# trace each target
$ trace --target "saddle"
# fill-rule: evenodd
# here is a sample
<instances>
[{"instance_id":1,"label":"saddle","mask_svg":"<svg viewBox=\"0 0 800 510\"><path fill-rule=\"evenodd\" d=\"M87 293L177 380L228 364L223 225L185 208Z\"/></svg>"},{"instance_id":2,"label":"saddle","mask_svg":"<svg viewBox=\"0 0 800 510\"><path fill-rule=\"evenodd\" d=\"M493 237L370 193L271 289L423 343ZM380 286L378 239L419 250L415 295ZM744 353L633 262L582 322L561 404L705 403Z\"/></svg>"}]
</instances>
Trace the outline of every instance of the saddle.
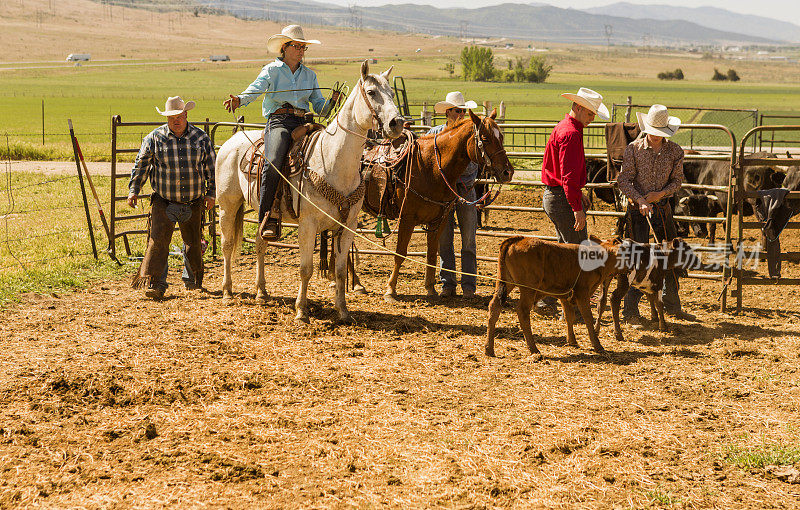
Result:
<instances>
[{"instance_id":1,"label":"saddle","mask_svg":"<svg viewBox=\"0 0 800 510\"><path fill-rule=\"evenodd\" d=\"M323 125L315 123L307 123L294 129L291 134L292 143L280 172L298 189L302 188L302 174L306 167L307 156L316 142L320 130L324 129ZM258 201L264 167L267 163L264 157L264 141L263 134L247 150L240 166L240 170L249 183L256 182L255 193L256 202ZM297 219L299 211L299 196L289 185L285 180L281 180L281 184L279 185L270 215L277 218L281 218L281 200L285 201L287 210L293 219ZM252 203L250 193L247 197L248 203Z\"/></svg>"},{"instance_id":2,"label":"saddle","mask_svg":"<svg viewBox=\"0 0 800 510\"><path fill-rule=\"evenodd\" d=\"M374 216L381 216L391 219L398 219L400 211L400 205L397 201L397 183L402 184L405 180L410 162L410 155L416 140L416 135L408 129L404 129L400 137L393 140L388 140L374 143L366 148L362 156L361 169L366 186L365 198L362 209Z\"/></svg>"}]
</instances>

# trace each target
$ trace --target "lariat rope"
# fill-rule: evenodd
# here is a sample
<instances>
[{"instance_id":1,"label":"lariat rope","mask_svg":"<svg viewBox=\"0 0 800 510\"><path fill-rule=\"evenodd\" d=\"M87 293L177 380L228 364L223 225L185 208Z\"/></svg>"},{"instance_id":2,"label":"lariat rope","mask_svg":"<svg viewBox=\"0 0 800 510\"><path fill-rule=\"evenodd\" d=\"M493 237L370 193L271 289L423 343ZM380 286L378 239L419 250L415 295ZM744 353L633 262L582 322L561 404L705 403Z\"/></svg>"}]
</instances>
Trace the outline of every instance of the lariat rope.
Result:
<instances>
[{"instance_id":1,"label":"lariat rope","mask_svg":"<svg viewBox=\"0 0 800 510\"><path fill-rule=\"evenodd\" d=\"M437 269L437 266L428 263L399 253L371 240L357 231L352 229L326 212L306 195L301 192L271 161L267 161L273 169L298 196L303 198L321 213L330 220L339 225L340 229L346 230L384 253L392 255L422 266ZM567 291L558 293L539 289L531 286L516 282L504 280L499 277L492 277L480 274L447 269L454 273L508 284L553 296L568 296L567 299L572 297L573 290L583 272L580 269L574 283ZM255 144L250 138L244 130L241 130L245 137L255 149ZM238 126L245 123L240 123L233 112L231 112L234 117L234 123ZM368 101L364 93L364 98L373 113L375 113ZM348 132L339 122L337 112L337 124ZM330 134L326 129L326 133Z\"/></svg>"}]
</instances>

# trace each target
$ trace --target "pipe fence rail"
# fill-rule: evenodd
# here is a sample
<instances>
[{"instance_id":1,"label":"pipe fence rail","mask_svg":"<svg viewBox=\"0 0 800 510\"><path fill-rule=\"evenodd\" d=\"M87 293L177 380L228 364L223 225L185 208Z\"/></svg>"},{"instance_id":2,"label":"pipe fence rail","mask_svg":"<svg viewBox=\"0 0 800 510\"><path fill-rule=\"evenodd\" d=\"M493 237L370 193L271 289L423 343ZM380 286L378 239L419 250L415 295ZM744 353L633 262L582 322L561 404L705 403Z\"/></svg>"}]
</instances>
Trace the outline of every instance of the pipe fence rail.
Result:
<instances>
[{"instance_id":1,"label":"pipe fence rail","mask_svg":"<svg viewBox=\"0 0 800 510\"><path fill-rule=\"evenodd\" d=\"M112 163L111 218L110 227L112 234L109 249L115 254L117 239L122 238L127 253L131 255L129 237L146 233L141 224L147 217L146 213L125 211L121 213L116 204L127 199L127 194L117 195L116 180L129 178L129 172L118 172L117 155L136 152L139 148L123 147L118 144L119 135L123 130L158 126L158 122L123 122L119 115L112 118ZM690 277L721 282L720 308L725 311L727 304L727 289L731 276L730 258L737 256L731 244L732 231L733 200L729 200L724 217L675 216L676 221L725 224L725 243L723 247L700 247L698 251L710 253L725 261L718 274L690 273ZM718 124L685 124L681 129L686 132L716 131L729 140L725 150L718 145L711 154L689 154L686 159L729 161L733 170L737 159L736 135L726 126ZM220 129L263 129L264 123L245 123L241 122L222 121L218 122L207 121L194 123L206 129L216 148ZM536 230L520 228L513 229L484 227L477 232L477 236L501 239L516 235L532 236L553 240L553 236L540 236ZM540 135L544 144L556 122L516 122L499 124L504 131L513 130L546 133ZM714 191L734 196L733 186L736 180L732 169L728 186L712 186L685 184L684 188L696 191ZM493 204L484 208L488 211L500 211L522 213L544 213L541 207ZM217 222L216 215L213 211L204 225L208 225L213 255L217 254ZM509 151L509 156L514 158L517 153L529 158L541 157L543 153L537 150L539 143L525 146L526 151ZM587 216L619 218L625 214L622 210L589 210ZM510 186L525 188L536 188L544 185L538 180L517 180L510 182ZM362 247L358 252L367 255L394 256L387 252ZM589 183L586 188L616 188L616 182L610 183ZM284 248L296 248L295 244L284 242L272 242L267 245ZM603 152L587 153L587 157L605 159L605 146ZM357 232L364 234L374 233L374 229L364 224ZM496 257L481 255L478 259L485 262L495 262ZM429 129L428 125L416 125L411 128L417 132ZM244 220L250 225L257 221L248 215ZM481 183L496 184L493 180L480 180ZM412 252L408 256L424 256L424 254ZM284 223L288 229L295 228L292 223ZM425 232L420 227L413 231L418 234ZM138 227L129 223L136 220L140 222ZM250 243L254 240L246 238Z\"/></svg>"}]
</instances>

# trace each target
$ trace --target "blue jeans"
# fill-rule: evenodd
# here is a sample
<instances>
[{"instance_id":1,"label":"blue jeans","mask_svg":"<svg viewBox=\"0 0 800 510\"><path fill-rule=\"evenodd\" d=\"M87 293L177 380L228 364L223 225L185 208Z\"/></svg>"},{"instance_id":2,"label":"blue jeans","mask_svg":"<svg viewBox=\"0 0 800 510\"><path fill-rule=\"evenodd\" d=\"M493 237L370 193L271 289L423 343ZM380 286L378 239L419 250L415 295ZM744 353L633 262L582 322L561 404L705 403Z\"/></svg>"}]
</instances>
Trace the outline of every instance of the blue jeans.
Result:
<instances>
[{"instance_id":1,"label":"blue jeans","mask_svg":"<svg viewBox=\"0 0 800 510\"><path fill-rule=\"evenodd\" d=\"M574 231L575 218L572 208L567 200L565 193L562 187L558 186L546 186L543 193L542 202L545 213L554 225L557 233L558 242L567 243L579 244L588 238L586 227L579 231Z\"/></svg>"},{"instance_id":2,"label":"blue jeans","mask_svg":"<svg viewBox=\"0 0 800 510\"><path fill-rule=\"evenodd\" d=\"M661 202L653 205L653 213L650 218L657 241L670 241L677 236L675 224L669 204L666 199ZM650 226L646 217L639 212L637 207L629 206L627 213L631 228L631 234L634 241L641 243L649 243L650 233ZM681 302L678 294L679 286L678 280L673 270L665 273L663 301L665 309L671 311L677 311L681 309ZM624 317L640 316L638 306L643 293L637 289L631 287L625 295L622 312Z\"/></svg>"},{"instance_id":3,"label":"blue jeans","mask_svg":"<svg viewBox=\"0 0 800 510\"><path fill-rule=\"evenodd\" d=\"M476 256L476 234L478 214L475 205L457 204L454 209L442 220L444 224L439 241L439 248L441 268L440 273L440 280L444 288L456 288L457 282L456 265L454 251L454 234L455 220L457 216L461 237L461 269L463 273L472 273L461 275L461 286L463 292L474 292L476 288L477 261ZM457 183L456 188L460 195L469 201L477 200L474 188L467 192L465 183Z\"/></svg>"},{"instance_id":4,"label":"blue jeans","mask_svg":"<svg viewBox=\"0 0 800 510\"><path fill-rule=\"evenodd\" d=\"M291 134L294 129L304 124L304 119L295 115L282 114L278 115L271 115L264 130L264 156L266 161L261 178L260 197L258 218L260 223L264 216L268 214L271 209L281 178L275 169L282 170L285 159L292 142Z\"/></svg>"}]
</instances>

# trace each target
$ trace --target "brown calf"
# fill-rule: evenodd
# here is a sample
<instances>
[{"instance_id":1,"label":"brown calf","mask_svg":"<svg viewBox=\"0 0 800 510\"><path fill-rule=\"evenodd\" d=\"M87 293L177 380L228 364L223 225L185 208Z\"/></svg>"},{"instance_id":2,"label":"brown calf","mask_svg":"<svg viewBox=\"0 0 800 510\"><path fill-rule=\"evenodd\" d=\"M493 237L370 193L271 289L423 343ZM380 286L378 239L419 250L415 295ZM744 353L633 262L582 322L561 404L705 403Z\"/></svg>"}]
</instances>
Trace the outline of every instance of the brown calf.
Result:
<instances>
[{"instance_id":1,"label":"brown calf","mask_svg":"<svg viewBox=\"0 0 800 510\"><path fill-rule=\"evenodd\" d=\"M498 260L498 280L494 295L489 305L489 318L485 351L488 356L495 356L494 346L495 326L508 295L516 287L520 287L520 298L517 304L517 313L522 331L531 354L539 353L531 331L530 310L539 298L546 295L553 296L560 299L567 327L567 345L577 346L573 327L574 319L574 306L577 306L586 323L592 346L597 352L604 352L593 323L589 300L599 285L617 271L616 245L612 242L601 242L593 237L607 252L607 258L596 268L589 271L582 270L579 261L580 245L551 242L528 237L516 236L506 240L501 244Z\"/></svg>"},{"instance_id":2,"label":"brown calf","mask_svg":"<svg viewBox=\"0 0 800 510\"><path fill-rule=\"evenodd\" d=\"M662 246L643 244L627 239L618 244L617 255L619 259L619 269L616 275L617 285L611 296L611 305L616 341L623 341L619 318L620 303L630 287L634 287L647 296L651 306L651 321L658 321L660 331L669 331L664 317L663 296L663 284L667 272L674 270L682 273L689 269L700 267L700 259L688 244L680 238L676 238ZM611 274L603 283L603 293L599 304L595 332L599 332L601 317L606 304L609 286L615 275Z\"/></svg>"}]
</instances>

